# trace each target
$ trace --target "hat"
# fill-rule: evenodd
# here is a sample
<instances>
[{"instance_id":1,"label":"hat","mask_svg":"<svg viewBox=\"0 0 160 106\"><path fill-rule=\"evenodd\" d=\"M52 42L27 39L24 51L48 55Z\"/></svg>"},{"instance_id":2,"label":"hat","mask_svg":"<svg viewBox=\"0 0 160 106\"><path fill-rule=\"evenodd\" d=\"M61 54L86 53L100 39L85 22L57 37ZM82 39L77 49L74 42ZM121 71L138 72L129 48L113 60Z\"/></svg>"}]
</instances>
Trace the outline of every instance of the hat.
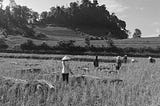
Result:
<instances>
[{"instance_id":1,"label":"hat","mask_svg":"<svg viewBox=\"0 0 160 106\"><path fill-rule=\"evenodd\" d=\"M149 56L148 59L151 59L153 57Z\"/></svg>"},{"instance_id":2,"label":"hat","mask_svg":"<svg viewBox=\"0 0 160 106\"><path fill-rule=\"evenodd\" d=\"M66 61L72 59L68 56L64 56L62 59L62 61Z\"/></svg>"},{"instance_id":3,"label":"hat","mask_svg":"<svg viewBox=\"0 0 160 106\"><path fill-rule=\"evenodd\" d=\"M120 56L117 56L116 59L120 59Z\"/></svg>"},{"instance_id":4,"label":"hat","mask_svg":"<svg viewBox=\"0 0 160 106\"><path fill-rule=\"evenodd\" d=\"M135 62L135 59L131 59L131 62Z\"/></svg>"}]
</instances>

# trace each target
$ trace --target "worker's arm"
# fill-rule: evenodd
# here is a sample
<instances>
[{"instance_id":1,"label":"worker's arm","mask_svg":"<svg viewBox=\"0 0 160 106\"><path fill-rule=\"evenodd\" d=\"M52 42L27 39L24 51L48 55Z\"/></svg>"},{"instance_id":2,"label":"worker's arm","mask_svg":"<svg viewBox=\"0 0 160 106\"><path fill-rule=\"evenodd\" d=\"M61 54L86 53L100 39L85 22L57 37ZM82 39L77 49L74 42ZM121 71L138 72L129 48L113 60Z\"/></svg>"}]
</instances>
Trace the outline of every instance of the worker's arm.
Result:
<instances>
[{"instance_id":1,"label":"worker's arm","mask_svg":"<svg viewBox=\"0 0 160 106\"><path fill-rule=\"evenodd\" d=\"M74 75L72 71L70 70L72 69L69 70L72 75Z\"/></svg>"}]
</instances>

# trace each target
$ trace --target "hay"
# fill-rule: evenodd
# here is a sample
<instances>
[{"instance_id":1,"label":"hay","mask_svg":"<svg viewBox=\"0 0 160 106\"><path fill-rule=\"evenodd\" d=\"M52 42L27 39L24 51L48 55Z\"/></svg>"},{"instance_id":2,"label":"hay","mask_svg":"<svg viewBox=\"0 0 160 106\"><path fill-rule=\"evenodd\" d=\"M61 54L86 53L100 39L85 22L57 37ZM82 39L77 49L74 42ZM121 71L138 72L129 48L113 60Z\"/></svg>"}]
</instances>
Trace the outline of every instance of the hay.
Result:
<instances>
[{"instance_id":1,"label":"hay","mask_svg":"<svg viewBox=\"0 0 160 106\"><path fill-rule=\"evenodd\" d=\"M49 82L48 82L45 80L37 80L29 81L18 79L11 78L7 77L0 77L0 100L2 104L6 104L7 102L10 106L12 105L17 106L19 104L26 106L24 105L30 104L29 101L33 101L30 99L36 97L39 104L40 105L45 105L55 90L54 86Z\"/></svg>"},{"instance_id":2,"label":"hay","mask_svg":"<svg viewBox=\"0 0 160 106\"><path fill-rule=\"evenodd\" d=\"M32 80L30 81L12 78L4 77L0 77L0 105L8 104L8 106L40 106L57 105L55 104L66 98L64 94L63 94L65 89L60 89L62 88L61 84L61 80L59 83L57 82L54 84L43 79ZM96 90L100 87L101 83L103 83L108 86L109 85L111 84L116 85L123 85L124 81L125 80L120 79L102 78L89 75L79 75L75 76L75 75L70 77L70 89L71 90L67 90L66 95L70 96L72 99L72 91L77 93L73 96L74 98L77 94L77 101L81 100L82 99L82 95L86 95L86 98L91 96L96 97L94 96L99 96L101 95L97 94L98 90ZM67 94L68 91L71 93ZM86 94L84 92L85 90ZM99 100L97 99L96 99L97 101Z\"/></svg>"}]
</instances>

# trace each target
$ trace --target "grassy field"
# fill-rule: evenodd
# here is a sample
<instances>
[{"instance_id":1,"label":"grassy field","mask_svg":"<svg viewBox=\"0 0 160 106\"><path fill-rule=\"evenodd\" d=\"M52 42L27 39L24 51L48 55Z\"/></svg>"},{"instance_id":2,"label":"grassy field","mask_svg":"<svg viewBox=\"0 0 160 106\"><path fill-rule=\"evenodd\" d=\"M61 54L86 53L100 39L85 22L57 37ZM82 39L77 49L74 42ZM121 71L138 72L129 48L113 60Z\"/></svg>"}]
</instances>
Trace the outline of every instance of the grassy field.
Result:
<instances>
[{"instance_id":1,"label":"grassy field","mask_svg":"<svg viewBox=\"0 0 160 106\"><path fill-rule=\"evenodd\" d=\"M80 33L76 33L76 32L70 29L62 27L37 27L34 29L38 32L41 32L47 35L48 38L43 40L34 39L23 37L20 35L15 36L9 35L7 39L6 40L7 44L9 45L9 49L15 49L13 48L17 45L19 45L25 42L29 39L33 40L35 44L39 45L40 44L44 41L49 45L52 46L56 45L58 41L63 40L74 40L76 41L75 45L85 46L84 38L89 35L85 35L87 34L81 35ZM158 37L150 37L148 38L130 39L118 40L114 40L114 44L118 47L124 48L127 47L140 48L145 47L158 48L156 47L160 46L160 38ZM106 42L103 40L92 40L91 43L91 45L98 46L103 46L101 45L107 46Z\"/></svg>"},{"instance_id":2,"label":"grassy field","mask_svg":"<svg viewBox=\"0 0 160 106\"><path fill-rule=\"evenodd\" d=\"M92 62L76 61L71 61L70 66L74 75L70 75L70 84L64 87L61 78L61 61L52 59L52 58L46 60L42 59L26 59L24 58L20 59L16 58L0 58L0 94L0 106L160 106L160 73L159 69L160 59L156 57L156 63L152 64L148 62L147 58L134 58L139 62L123 64L120 70L118 71L115 70L114 63L101 62L99 68L94 68ZM73 58L93 58L95 57L81 56L73 56ZM112 57L99 57L102 59L115 59ZM62 57L62 55L52 55L52 57ZM129 61L131 58L129 56Z\"/></svg>"}]
</instances>

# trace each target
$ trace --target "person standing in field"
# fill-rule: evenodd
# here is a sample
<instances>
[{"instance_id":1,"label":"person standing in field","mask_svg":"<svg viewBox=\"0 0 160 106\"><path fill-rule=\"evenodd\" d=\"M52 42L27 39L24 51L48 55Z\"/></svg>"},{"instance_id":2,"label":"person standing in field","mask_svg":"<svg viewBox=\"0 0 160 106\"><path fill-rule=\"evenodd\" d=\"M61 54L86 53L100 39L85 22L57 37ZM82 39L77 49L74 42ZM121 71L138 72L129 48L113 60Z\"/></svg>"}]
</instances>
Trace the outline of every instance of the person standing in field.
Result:
<instances>
[{"instance_id":1,"label":"person standing in field","mask_svg":"<svg viewBox=\"0 0 160 106\"><path fill-rule=\"evenodd\" d=\"M72 59L68 56L64 56L62 59L62 78L64 83L65 81L67 85L69 82L69 73L73 74L69 66L70 64L70 60Z\"/></svg>"},{"instance_id":2,"label":"person standing in field","mask_svg":"<svg viewBox=\"0 0 160 106\"><path fill-rule=\"evenodd\" d=\"M118 56L116 58L116 70L119 70L122 64L121 58L122 57Z\"/></svg>"},{"instance_id":3,"label":"person standing in field","mask_svg":"<svg viewBox=\"0 0 160 106\"><path fill-rule=\"evenodd\" d=\"M96 60L95 58L93 65L94 63L94 67L98 67L99 65L98 56L96 56Z\"/></svg>"},{"instance_id":4,"label":"person standing in field","mask_svg":"<svg viewBox=\"0 0 160 106\"><path fill-rule=\"evenodd\" d=\"M127 55L124 55L123 60L124 63L127 63Z\"/></svg>"}]
</instances>

